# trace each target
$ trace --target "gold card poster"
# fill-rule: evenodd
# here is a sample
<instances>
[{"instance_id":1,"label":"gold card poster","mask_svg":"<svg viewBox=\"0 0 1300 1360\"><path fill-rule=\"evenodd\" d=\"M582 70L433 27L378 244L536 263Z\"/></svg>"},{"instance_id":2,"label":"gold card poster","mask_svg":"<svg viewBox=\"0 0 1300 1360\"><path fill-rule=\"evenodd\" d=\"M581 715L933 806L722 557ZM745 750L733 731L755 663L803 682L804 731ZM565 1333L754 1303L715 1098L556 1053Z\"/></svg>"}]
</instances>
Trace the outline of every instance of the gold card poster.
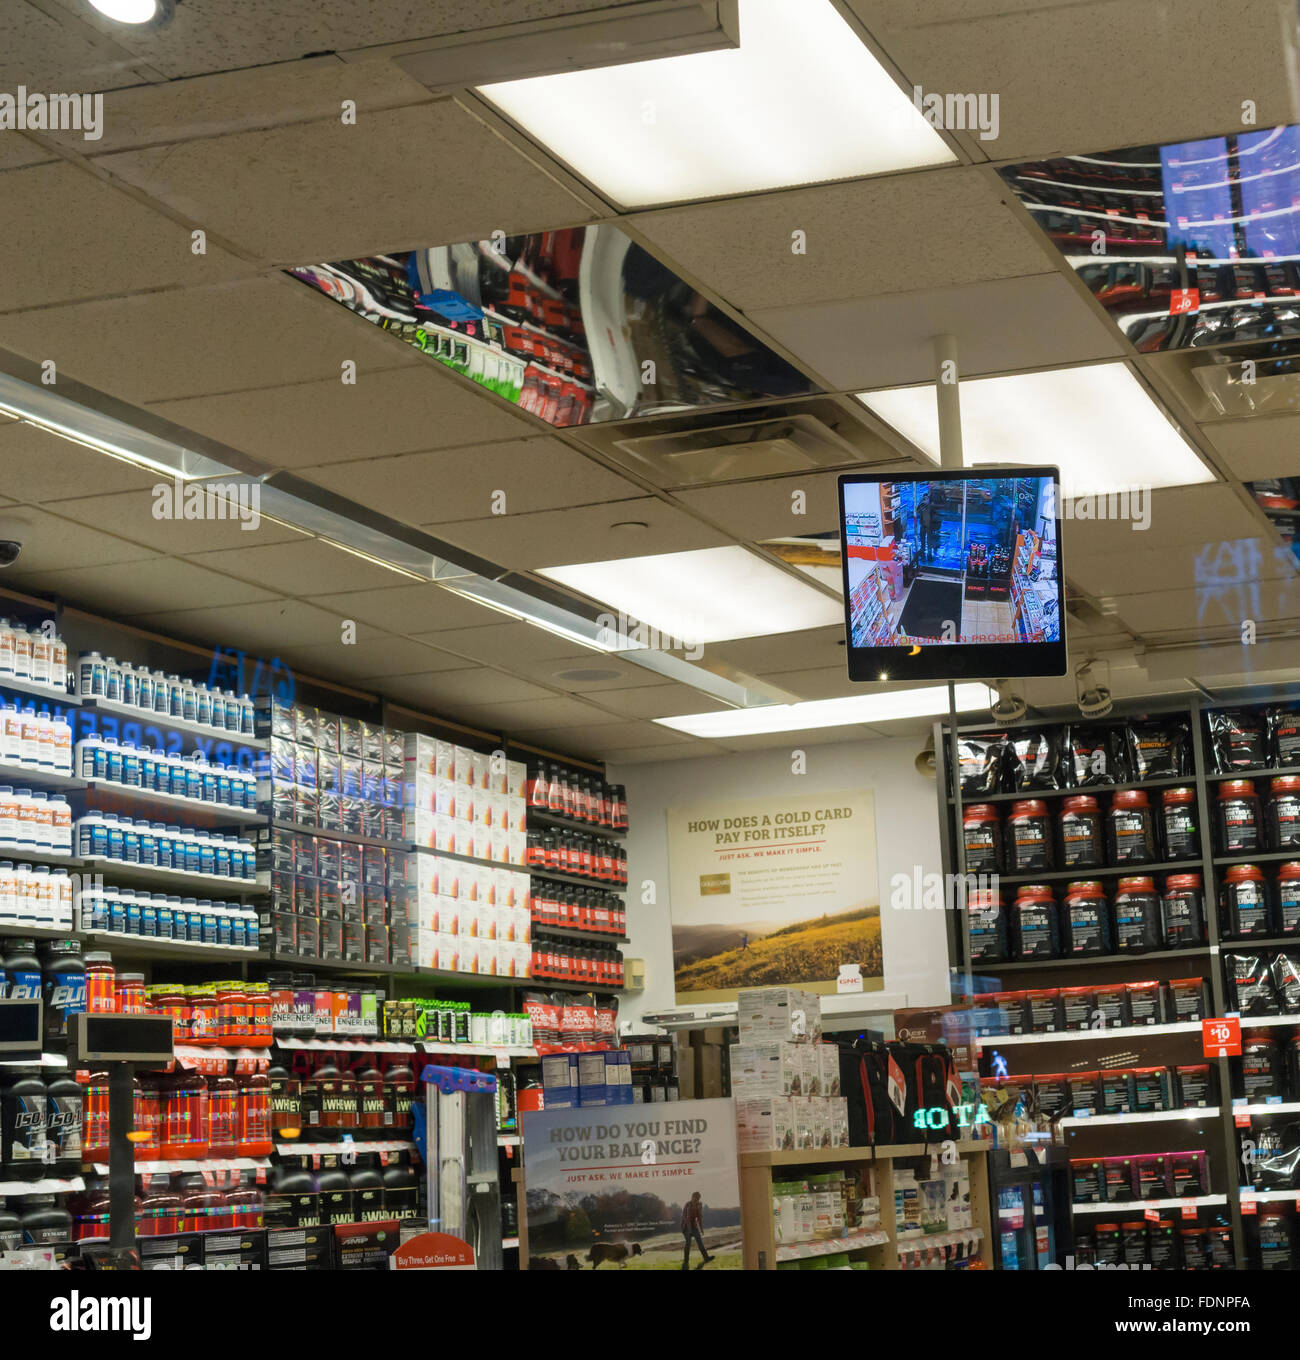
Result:
<instances>
[{"instance_id":1,"label":"gold card poster","mask_svg":"<svg viewBox=\"0 0 1300 1360\"><path fill-rule=\"evenodd\" d=\"M727 1000L744 988L784 985L814 987L819 983L832 992L841 963L859 963L868 991L884 987L873 795L865 789L751 800L721 799L667 810L675 987L680 1003Z\"/></svg>"}]
</instances>

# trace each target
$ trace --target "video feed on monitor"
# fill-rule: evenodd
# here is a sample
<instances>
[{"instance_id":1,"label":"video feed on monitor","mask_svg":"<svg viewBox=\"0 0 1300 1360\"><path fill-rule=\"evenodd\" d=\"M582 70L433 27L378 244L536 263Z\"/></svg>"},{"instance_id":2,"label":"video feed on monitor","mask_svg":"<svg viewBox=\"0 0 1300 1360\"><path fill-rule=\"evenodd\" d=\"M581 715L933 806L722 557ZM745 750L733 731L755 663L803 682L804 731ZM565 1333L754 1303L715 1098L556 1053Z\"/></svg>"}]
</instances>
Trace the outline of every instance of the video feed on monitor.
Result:
<instances>
[{"instance_id":1,"label":"video feed on monitor","mask_svg":"<svg viewBox=\"0 0 1300 1360\"><path fill-rule=\"evenodd\" d=\"M851 677L862 680L1062 675L1066 668L1059 530L1059 477L1056 469L1044 467L977 475L970 473L851 475L840 478L841 522L847 639Z\"/></svg>"}]
</instances>

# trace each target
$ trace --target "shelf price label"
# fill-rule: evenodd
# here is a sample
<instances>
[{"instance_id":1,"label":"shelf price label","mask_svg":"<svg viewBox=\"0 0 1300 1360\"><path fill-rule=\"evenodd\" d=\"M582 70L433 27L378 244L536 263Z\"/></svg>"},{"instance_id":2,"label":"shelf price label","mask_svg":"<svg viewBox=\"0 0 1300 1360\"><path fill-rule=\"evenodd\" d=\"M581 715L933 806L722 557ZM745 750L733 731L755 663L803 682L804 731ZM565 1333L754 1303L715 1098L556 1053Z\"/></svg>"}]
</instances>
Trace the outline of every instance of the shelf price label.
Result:
<instances>
[{"instance_id":1,"label":"shelf price label","mask_svg":"<svg viewBox=\"0 0 1300 1360\"><path fill-rule=\"evenodd\" d=\"M1203 1054L1208 1058L1218 1058L1241 1055L1241 1034L1240 1019L1236 1017L1203 1019L1201 1023Z\"/></svg>"},{"instance_id":2,"label":"shelf price label","mask_svg":"<svg viewBox=\"0 0 1300 1360\"><path fill-rule=\"evenodd\" d=\"M1198 1212L1198 1206L1194 1200L1185 1200L1180 1204L1181 1217L1185 1220L1196 1220Z\"/></svg>"}]
</instances>

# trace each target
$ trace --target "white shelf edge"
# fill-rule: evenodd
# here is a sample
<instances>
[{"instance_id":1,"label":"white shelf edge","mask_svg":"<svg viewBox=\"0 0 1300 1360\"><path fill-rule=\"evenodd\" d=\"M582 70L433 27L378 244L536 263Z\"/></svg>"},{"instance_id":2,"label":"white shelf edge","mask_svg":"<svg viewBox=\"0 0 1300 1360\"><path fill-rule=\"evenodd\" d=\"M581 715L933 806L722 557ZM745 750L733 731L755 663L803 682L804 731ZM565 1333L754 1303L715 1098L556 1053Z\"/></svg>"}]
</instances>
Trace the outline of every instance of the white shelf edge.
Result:
<instances>
[{"instance_id":1,"label":"white shelf edge","mask_svg":"<svg viewBox=\"0 0 1300 1360\"><path fill-rule=\"evenodd\" d=\"M1113 1203L1106 1202L1100 1203L1074 1204L1070 1207L1075 1215L1086 1215L1107 1214L1122 1215L1135 1212L1143 1212L1148 1209L1179 1209L1185 1205L1194 1205L1198 1207L1210 1207L1227 1204L1227 1195L1215 1194L1206 1196L1141 1200Z\"/></svg>"},{"instance_id":2,"label":"white shelf edge","mask_svg":"<svg viewBox=\"0 0 1300 1360\"><path fill-rule=\"evenodd\" d=\"M1194 1120L1219 1117L1221 1110L1219 1106L1193 1107L1164 1111L1138 1112L1115 1115L1102 1115L1083 1117L1066 1116L1060 1119L1057 1124L1065 1129L1100 1125L1116 1125L1173 1121L1181 1119ZM1300 1104L1294 1108L1300 1109Z\"/></svg>"},{"instance_id":3,"label":"white shelf edge","mask_svg":"<svg viewBox=\"0 0 1300 1360\"><path fill-rule=\"evenodd\" d=\"M883 1245L889 1240L887 1233L882 1229L849 1237L804 1243L777 1245L775 1258L778 1262L807 1259ZM932 1237L910 1239L929 1242Z\"/></svg>"},{"instance_id":4,"label":"white shelf edge","mask_svg":"<svg viewBox=\"0 0 1300 1360\"><path fill-rule=\"evenodd\" d=\"M1199 1033L1202 1027L1200 1021L1193 1021L1149 1026L1132 1026L1108 1029L1092 1029L1073 1031L1058 1031L1017 1035L976 1035L979 1045L995 1045L1006 1046L1032 1043L1096 1041L1182 1033ZM1300 1023L1300 1017L1296 1017L1296 1023Z\"/></svg>"},{"instance_id":5,"label":"white shelf edge","mask_svg":"<svg viewBox=\"0 0 1300 1360\"><path fill-rule=\"evenodd\" d=\"M1300 1112L1300 1102L1280 1102L1273 1104L1264 1103L1257 1104L1233 1105L1229 1111L1233 1114L1264 1115Z\"/></svg>"}]
</instances>

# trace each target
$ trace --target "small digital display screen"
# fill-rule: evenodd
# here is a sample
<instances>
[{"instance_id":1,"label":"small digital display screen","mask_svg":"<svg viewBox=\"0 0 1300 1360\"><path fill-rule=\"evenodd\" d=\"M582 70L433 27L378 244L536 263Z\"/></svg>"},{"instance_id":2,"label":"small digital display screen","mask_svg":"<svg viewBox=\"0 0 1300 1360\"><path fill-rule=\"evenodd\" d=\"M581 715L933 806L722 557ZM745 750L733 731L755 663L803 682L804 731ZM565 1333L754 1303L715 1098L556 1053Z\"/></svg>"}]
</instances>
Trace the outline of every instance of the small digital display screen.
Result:
<instances>
[{"instance_id":1,"label":"small digital display screen","mask_svg":"<svg viewBox=\"0 0 1300 1360\"><path fill-rule=\"evenodd\" d=\"M850 677L855 680L886 681L1062 675L1066 669L1059 525L1059 471L1051 466L981 472L941 472L842 476L839 480L843 575Z\"/></svg>"}]
</instances>

